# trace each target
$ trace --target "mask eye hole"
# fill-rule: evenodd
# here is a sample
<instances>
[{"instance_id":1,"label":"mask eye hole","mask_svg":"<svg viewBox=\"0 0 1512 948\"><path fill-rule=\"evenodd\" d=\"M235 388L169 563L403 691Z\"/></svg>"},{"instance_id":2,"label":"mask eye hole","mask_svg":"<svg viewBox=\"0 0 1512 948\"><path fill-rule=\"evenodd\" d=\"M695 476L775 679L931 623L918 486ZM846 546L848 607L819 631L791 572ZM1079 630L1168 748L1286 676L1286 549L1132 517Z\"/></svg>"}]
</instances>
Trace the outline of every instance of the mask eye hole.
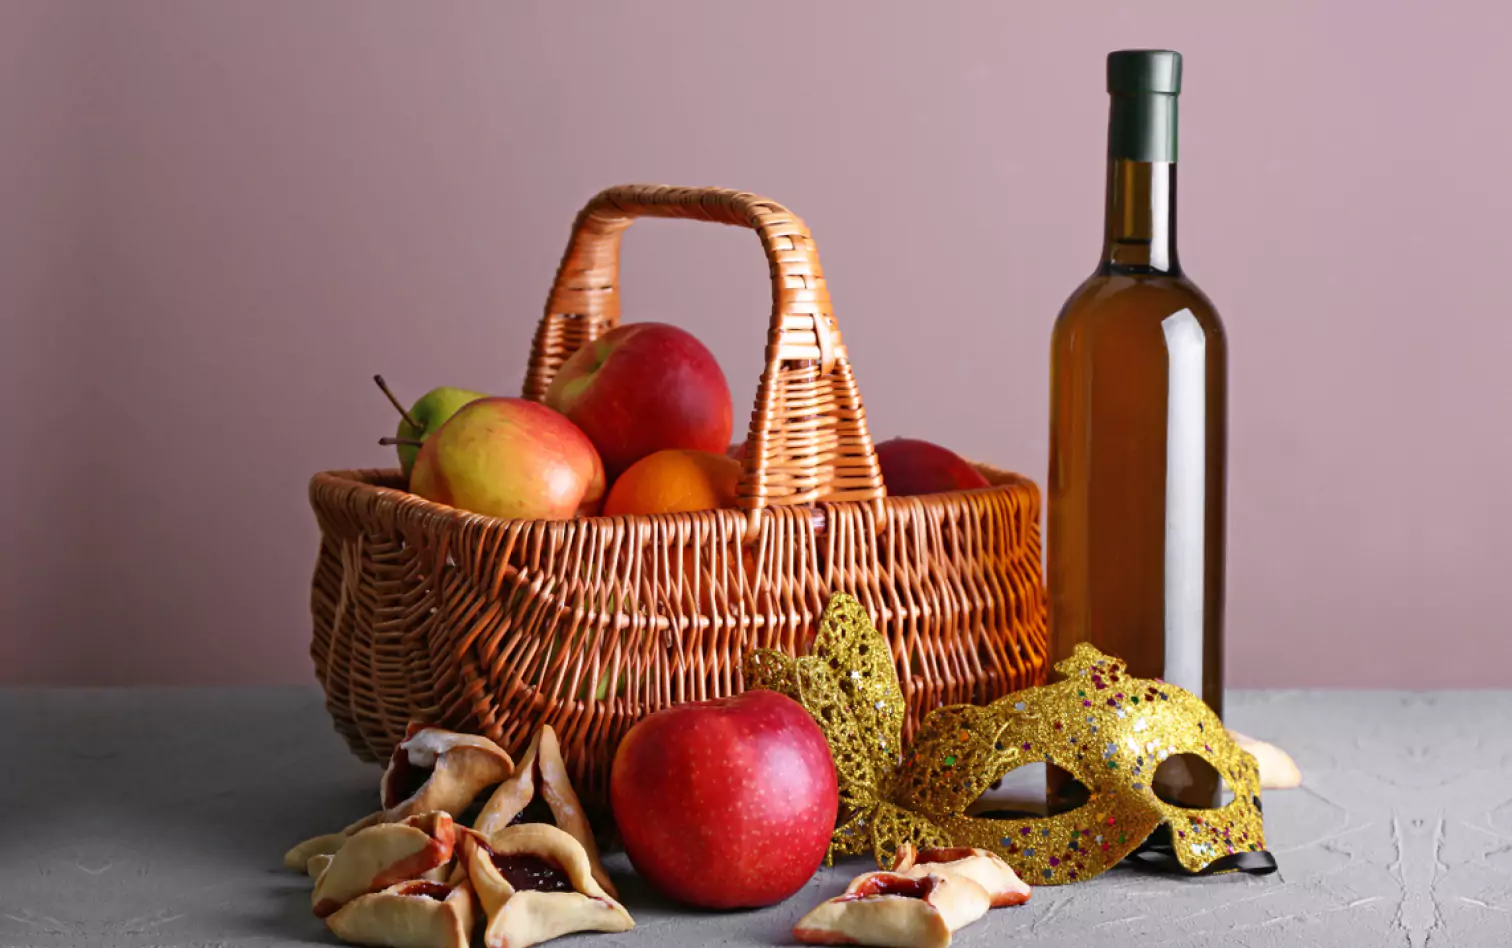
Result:
<instances>
[{"instance_id":1,"label":"mask eye hole","mask_svg":"<svg viewBox=\"0 0 1512 948\"><path fill-rule=\"evenodd\" d=\"M1212 809L1226 806L1233 798L1233 794L1222 777L1209 761L1195 754L1181 753L1170 756L1158 766L1151 778L1151 788L1157 798L1168 805L1190 809Z\"/></svg>"},{"instance_id":2,"label":"mask eye hole","mask_svg":"<svg viewBox=\"0 0 1512 948\"><path fill-rule=\"evenodd\" d=\"M969 816L996 819L1014 819L1037 818L1071 811L1084 805L1090 798L1090 790L1068 772L1052 763L1032 762L1007 771L966 808Z\"/></svg>"}]
</instances>

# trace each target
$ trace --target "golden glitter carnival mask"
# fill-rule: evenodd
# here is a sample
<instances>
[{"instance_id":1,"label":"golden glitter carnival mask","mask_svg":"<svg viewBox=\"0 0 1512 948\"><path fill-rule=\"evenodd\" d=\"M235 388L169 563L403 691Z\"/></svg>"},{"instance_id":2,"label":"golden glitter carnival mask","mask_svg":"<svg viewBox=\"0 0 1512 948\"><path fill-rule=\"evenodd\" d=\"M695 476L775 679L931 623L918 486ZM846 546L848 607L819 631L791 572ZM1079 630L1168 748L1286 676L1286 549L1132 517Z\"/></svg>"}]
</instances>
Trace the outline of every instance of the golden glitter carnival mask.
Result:
<instances>
[{"instance_id":1,"label":"golden glitter carnival mask","mask_svg":"<svg viewBox=\"0 0 1512 948\"><path fill-rule=\"evenodd\" d=\"M1139 853L1154 863L1173 861L1189 874L1274 871L1275 861L1265 852L1256 762L1230 739L1218 717L1198 697L1164 682L1129 677L1124 663L1084 644L1056 667L1064 681L1012 693L990 704L946 706L927 714L906 753L901 738L905 707L889 645L854 598L838 593L829 602L810 656L798 659L770 650L758 650L746 661L746 686L777 690L803 703L826 734L837 766L842 814L830 847L830 858L873 851L879 865L890 869L899 848L977 847L997 852L1030 884L1060 884L1094 877L1137 851L1162 826L1167 832ZM969 815L968 808L1009 770L1037 761L1062 768L1088 788L1089 799L1077 809L1047 817L997 818ZM1162 801L1149 786L1160 762L1177 753L1201 757L1217 770L1235 797L1220 809L1189 809Z\"/></svg>"}]
</instances>

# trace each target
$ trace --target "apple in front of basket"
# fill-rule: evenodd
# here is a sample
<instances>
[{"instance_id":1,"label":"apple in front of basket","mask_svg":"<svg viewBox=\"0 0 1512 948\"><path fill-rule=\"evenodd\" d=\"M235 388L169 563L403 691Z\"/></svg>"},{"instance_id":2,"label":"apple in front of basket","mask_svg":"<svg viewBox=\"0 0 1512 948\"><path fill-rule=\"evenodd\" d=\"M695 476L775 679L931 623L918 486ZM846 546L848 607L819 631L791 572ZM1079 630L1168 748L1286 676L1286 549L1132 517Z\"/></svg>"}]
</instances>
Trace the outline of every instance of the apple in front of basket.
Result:
<instances>
[{"instance_id":1,"label":"apple in front of basket","mask_svg":"<svg viewBox=\"0 0 1512 948\"><path fill-rule=\"evenodd\" d=\"M827 741L807 711L794 700L770 690L751 690L736 696L673 706L644 718L623 739L612 763L610 792L612 808L627 854L638 873L652 886L673 899L702 908L733 909L773 905L798 892L821 865L834 829L838 808L836 773Z\"/></svg>"}]
</instances>

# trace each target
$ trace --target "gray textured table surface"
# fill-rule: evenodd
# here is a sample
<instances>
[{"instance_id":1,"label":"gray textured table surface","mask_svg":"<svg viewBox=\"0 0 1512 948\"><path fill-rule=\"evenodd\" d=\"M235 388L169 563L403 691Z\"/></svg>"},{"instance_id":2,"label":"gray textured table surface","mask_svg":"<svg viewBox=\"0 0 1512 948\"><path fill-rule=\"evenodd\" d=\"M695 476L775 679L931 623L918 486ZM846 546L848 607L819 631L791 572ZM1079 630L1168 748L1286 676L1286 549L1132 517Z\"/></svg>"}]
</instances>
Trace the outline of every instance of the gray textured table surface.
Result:
<instances>
[{"instance_id":1,"label":"gray textured table surface","mask_svg":"<svg viewBox=\"0 0 1512 948\"><path fill-rule=\"evenodd\" d=\"M332 730L315 691L284 689L224 691L0 691L0 758L7 762L0 797L0 946L279 946L335 943L309 911L309 881L280 869L280 855L291 842L342 826L374 804L377 770L350 757ZM1046 948L1229 946L1440 946L1444 948L1512 946L1512 693L1435 694L1252 692L1231 697L1230 726L1286 746L1304 771L1307 788L1266 796L1267 838L1281 865L1277 875L1185 879L1120 868L1081 885L1038 888L1027 906L996 911L955 938L965 948L1015 942ZM784 945L793 920L868 864L859 862L824 872L789 902L760 912L695 916L667 906L630 876L622 855L610 860L639 928L630 933L562 939L566 946Z\"/></svg>"}]
</instances>

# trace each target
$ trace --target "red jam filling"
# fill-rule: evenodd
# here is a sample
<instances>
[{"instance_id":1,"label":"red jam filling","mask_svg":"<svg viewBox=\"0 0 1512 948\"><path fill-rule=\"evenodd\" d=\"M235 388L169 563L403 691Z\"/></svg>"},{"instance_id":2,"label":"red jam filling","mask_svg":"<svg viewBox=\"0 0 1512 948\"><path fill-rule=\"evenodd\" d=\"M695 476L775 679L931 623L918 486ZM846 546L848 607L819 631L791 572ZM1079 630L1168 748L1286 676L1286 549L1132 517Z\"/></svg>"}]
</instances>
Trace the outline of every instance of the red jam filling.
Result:
<instances>
[{"instance_id":1,"label":"red jam filling","mask_svg":"<svg viewBox=\"0 0 1512 948\"><path fill-rule=\"evenodd\" d=\"M421 880L406 884L399 892L399 895L428 898L440 901L445 899L452 892L452 887L443 883Z\"/></svg>"},{"instance_id":2,"label":"red jam filling","mask_svg":"<svg viewBox=\"0 0 1512 948\"><path fill-rule=\"evenodd\" d=\"M433 773L433 769L416 767L411 764L405 751L397 750L391 761L390 767L384 778L382 788L382 804L385 809L389 809L410 798L421 789Z\"/></svg>"},{"instance_id":3,"label":"red jam filling","mask_svg":"<svg viewBox=\"0 0 1512 948\"><path fill-rule=\"evenodd\" d=\"M854 892L841 897L840 901L846 901L889 896L923 899L931 893L937 881L934 877L925 877L917 879L894 875L878 875L868 879Z\"/></svg>"},{"instance_id":4,"label":"red jam filling","mask_svg":"<svg viewBox=\"0 0 1512 948\"><path fill-rule=\"evenodd\" d=\"M493 863L510 886L517 891L568 892L574 891L572 884L562 867L550 860L533 854L525 853L499 854L495 853L491 855Z\"/></svg>"}]
</instances>

